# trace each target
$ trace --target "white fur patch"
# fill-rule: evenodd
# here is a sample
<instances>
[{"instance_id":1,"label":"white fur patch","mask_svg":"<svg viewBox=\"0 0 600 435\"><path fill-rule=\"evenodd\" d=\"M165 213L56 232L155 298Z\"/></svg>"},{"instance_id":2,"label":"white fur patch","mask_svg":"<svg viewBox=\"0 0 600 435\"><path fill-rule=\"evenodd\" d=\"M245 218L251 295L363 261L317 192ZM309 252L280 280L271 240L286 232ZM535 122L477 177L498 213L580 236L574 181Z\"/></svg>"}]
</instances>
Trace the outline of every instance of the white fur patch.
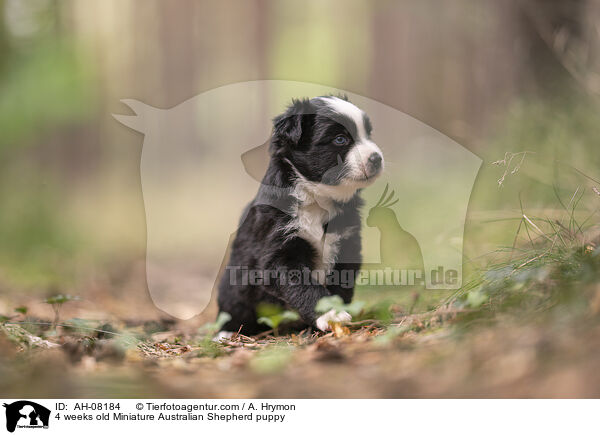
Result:
<instances>
[{"instance_id":1,"label":"white fur patch","mask_svg":"<svg viewBox=\"0 0 600 435\"><path fill-rule=\"evenodd\" d=\"M329 271L335 263L338 253L338 243L340 239L340 235L333 233L324 233L323 226L339 212L330 198L324 197L316 196L312 190L306 188L306 181L303 177L298 180L296 188L293 194L298 200L297 208L294 212L294 218L285 231L289 233L294 233L310 243L316 253L313 270L320 270ZM317 276L321 278L323 274Z\"/></svg>"},{"instance_id":2,"label":"white fur patch","mask_svg":"<svg viewBox=\"0 0 600 435\"><path fill-rule=\"evenodd\" d=\"M331 330L329 323L330 321L335 322L339 322L343 323L348 322L352 319L352 316L348 313L344 311L335 313L337 312L333 309L332 309L319 317L316 321L316 325L320 330L325 331Z\"/></svg>"},{"instance_id":3,"label":"white fur patch","mask_svg":"<svg viewBox=\"0 0 600 435\"><path fill-rule=\"evenodd\" d=\"M297 175L297 180L295 188L292 194L298 201L296 208L293 212L293 219L284 230L288 234L295 234L309 242L316 252L313 270L328 272L333 268L339 253L339 241L350 236L358 228L349 228L341 234L330 232L324 233L323 225L335 217L339 211L335 205L334 201L343 202L347 201L354 196L358 188L368 186L373 180L368 180L335 186L312 182L303 177L290 162ZM316 273L319 282L323 285L325 281L325 273Z\"/></svg>"},{"instance_id":4,"label":"white fur patch","mask_svg":"<svg viewBox=\"0 0 600 435\"><path fill-rule=\"evenodd\" d=\"M357 128L358 138L356 138L356 142L368 139L367 136L363 118L364 112L352 103L337 97L328 97L323 100L336 112L344 115L353 120L353 121Z\"/></svg>"},{"instance_id":5,"label":"white fur patch","mask_svg":"<svg viewBox=\"0 0 600 435\"><path fill-rule=\"evenodd\" d=\"M223 339L229 339L235 334L234 332L226 331L219 331L216 336L211 340L215 342L219 342Z\"/></svg>"}]
</instances>

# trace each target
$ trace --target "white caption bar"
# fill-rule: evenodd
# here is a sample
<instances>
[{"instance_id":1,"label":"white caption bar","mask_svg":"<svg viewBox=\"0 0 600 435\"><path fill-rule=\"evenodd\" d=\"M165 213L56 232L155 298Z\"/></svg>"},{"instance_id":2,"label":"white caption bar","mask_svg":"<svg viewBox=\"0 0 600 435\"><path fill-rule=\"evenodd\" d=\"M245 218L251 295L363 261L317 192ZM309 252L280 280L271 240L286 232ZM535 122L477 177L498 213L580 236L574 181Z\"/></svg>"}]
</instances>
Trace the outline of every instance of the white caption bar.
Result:
<instances>
[{"instance_id":1,"label":"white caption bar","mask_svg":"<svg viewBox=\"0 0 600 435\"><path fill-rule=\"evenodd\" d=\"M28 433L87 434L125 433L129 431L147 433L164 433L171 430L216 431L220 433L237 432L243 426L244 433L279 434L291 429L315 433L371 433L378 428L386 428L395 432L419 433L472 434L543 433L547 434L584 433L597 430L597 416L600 409L600 400L296 400L253 399L249 400L153 399L93 400L3 399L2 423L7 432L24 435Z\"/></svg>"}]
</instances>

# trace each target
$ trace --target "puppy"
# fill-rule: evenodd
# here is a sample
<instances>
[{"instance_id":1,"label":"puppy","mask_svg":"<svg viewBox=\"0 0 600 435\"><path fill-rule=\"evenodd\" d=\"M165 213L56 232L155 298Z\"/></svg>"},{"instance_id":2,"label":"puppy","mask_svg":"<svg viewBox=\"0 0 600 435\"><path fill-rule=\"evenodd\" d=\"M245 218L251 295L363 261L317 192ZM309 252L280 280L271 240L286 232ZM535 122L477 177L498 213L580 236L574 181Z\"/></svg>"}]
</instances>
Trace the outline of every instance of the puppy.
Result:
<instances>
[{"instance_id":1,"label":"puppy","mask_svg":"<svg viewBox=\"0 0 600 435\"><path fill-rule=\"evenodd\" d=\"M355 279L361 265L360 210L362 202L358 192L382 173L384 162L382 152L371 139L372 125L364 112L344 98L326 96L311 99L294 100L285 113L275 118L270 147L270 163L256 197L244 211L237 234L232 246L229 262L220 280L218 300L219 310L230 314L231 318L224 326L220 336L227 336L241 329L242 334L251 335L267 328L257 322L257 307L262 303L276 304L298 313L303 323L324 330L329 329L329 321L349 321L351 317L348 313L329 312L319 317L315 311L316 303L325 296L339 295L346 304L352 300Z\"/></svg>"}]
</instances>

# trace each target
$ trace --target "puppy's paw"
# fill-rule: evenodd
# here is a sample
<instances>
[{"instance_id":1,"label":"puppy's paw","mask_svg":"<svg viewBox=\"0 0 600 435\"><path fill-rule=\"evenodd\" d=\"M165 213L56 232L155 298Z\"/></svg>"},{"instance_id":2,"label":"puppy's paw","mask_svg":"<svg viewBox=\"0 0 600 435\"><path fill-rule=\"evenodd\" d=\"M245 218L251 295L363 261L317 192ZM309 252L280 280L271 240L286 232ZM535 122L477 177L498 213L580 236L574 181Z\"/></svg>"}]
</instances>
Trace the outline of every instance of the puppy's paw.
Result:
<instances>
[{"instance_id":1,"label":"puppy's paw","mask_svg":"<svg viewBox=\"0 0 600 435\"><path fill-rule=\"evenodd\" d=\"M345 312L346 311L337 312L333 309L324 314L317 318L316 323L317 328L323 331L331 330L329 323L330 321L335 322L345 323L350 321L352 317L349 313Z\"/></svg>"},{"instance_id":2,"label":"puppy's paw","mask_svg":"<svg viewBox=\"0 0 600 435\"><path fill-rule=\"evenodd\" d=\"M219 342L223 339L228 339L232 337L235 333L230 331L219 331L216 336L211 340L215 342Z\"/></svg>"}]
</instances>

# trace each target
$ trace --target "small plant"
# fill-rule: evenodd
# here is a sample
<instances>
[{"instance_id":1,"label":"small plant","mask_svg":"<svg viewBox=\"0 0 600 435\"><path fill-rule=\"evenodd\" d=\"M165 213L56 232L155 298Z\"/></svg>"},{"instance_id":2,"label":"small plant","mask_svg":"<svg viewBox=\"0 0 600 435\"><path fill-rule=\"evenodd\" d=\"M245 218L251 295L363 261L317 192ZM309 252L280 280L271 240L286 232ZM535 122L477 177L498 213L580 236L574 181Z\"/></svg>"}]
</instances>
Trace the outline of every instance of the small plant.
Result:
<instances>
[{"instance_id":1,"label":"small plant","mask_svg":"<svg viewBox=\"0 0 600 435\"><path fill-rule=\"evenodd\" d=\"M215 358L223 355L225 352L222 344L213 340L213 336L222 329L223 325L231 319L231 314L224 312L220 312L215 322L207 323L198 329L199 339L197 344L199 348L197 355L199 357L206 357Z\"/></svg>"},{"instance_id":2,"label":"small plant","mask_svg":"<svg viewBox=\"0 0 600 435\"><path fill-rule=\"evenodd\" d=\"M210 338L220 331L224 324L231 320L231 314L224 312L220 312L215 322L210 322L205 324L199 328L198 333L202 336L208 336L210 340Z\"/></svg>"},{"instance_id":3,"label":"small plant","mask_svg":"<svg viewBox=\"0 0 600 435\"><path fill-rule=\"evenodd\" d=\"M506 152L504 158L504 159L492 162L492 164L497 166L501 166L505 168L505 169L502 175L498 180L499 187L502 187L507 175L513 175L517 173L520 169L524 162L525 158L528 154L534 154L534 152L526 151L516 152L518 153ZM513 163L514 158L518 160L517 163Z\"/></svg>"},{"instance_id":4,"label":"small plant","mask_svg":"<svg viewBox=\"0 0 600 435\"><path fill-rule=\"evenodd\" d=\"M226 353L224 346L221 343L214 341L209 337L204 337L198 344L198 351L196 352L196 356L199 357L218 358L217 357L225 355Z\"/></svg>"},{"instance_id":5,"label":"small plant","mask_svg":"<svg viewBox=\"0 0 600 435\"><path fill-rule=\"evenodd\" d=\"M28 311L28 308L25 306L20 306L16 308L15 309L14 311L21 314L26 315Z\"/></svg>"},{"instance_id":6,"label":"small plant","mask_svg":"<svg viewBox=\"0 0 600 435\"><path fill-rule=\"evenodd\" d=\"M468 292L466 297L465 304L468 308L476 309L489 300L489 295L485 293L481 287L477 287L479 288L472 290Z\"/></svg>"},{"instance_id":7,"label":"small plant","mask_svg":"<svg viewBox=\"0 0 600 435\"><path fill-rule=\"evenodd\" d=\"M273 329L276 335L278 335L279 326L283 324L299 320L299 314L293 311L285 310L281 306L270 304L261 304L257 310L258 317L257 322L260 324L264 324Z\"/></svg>"},{"instance_id":8,"label":"small plant","mask_svg":"<svg viewBox=\"0 0 600 435\"><path fill-rule=\"evenodd\" d=\"M326 297L320 299L317 304L315 310L319 313L325 313L333 309L337 313L345 311L354 317L359 315L363 309L365 305L365 303L361 301L354 301L348 304L345 304L340 296L336 295L332 296Z\"/></svg>"},{"instance_id":9,"label":"small plant","mask_svg":"<svg viewBox=\"0 0 600 435\"><path fill-rule=\"evenodd\" d=\"M386 325L390 323L393 319L393 314L391 310L392 306L392 302L388 300L384 300L373 304L362 310L359 320L364 319L374 319L382 324Z\"/></svg>"},{"instance_id":10,"label":"small plant","mask_svg":"<svg viewBox=\"0 0 600 435\"><path fill-rule=\"evenodd\" d=\"M60 318L60 311L63 305L68 302L73 301L79 300L78 296L64 295L56 295L46 299L44 302L51 305L55 315L52 325L53 329L55 330L59 322Z\"/></svg>"}]
</instances>

